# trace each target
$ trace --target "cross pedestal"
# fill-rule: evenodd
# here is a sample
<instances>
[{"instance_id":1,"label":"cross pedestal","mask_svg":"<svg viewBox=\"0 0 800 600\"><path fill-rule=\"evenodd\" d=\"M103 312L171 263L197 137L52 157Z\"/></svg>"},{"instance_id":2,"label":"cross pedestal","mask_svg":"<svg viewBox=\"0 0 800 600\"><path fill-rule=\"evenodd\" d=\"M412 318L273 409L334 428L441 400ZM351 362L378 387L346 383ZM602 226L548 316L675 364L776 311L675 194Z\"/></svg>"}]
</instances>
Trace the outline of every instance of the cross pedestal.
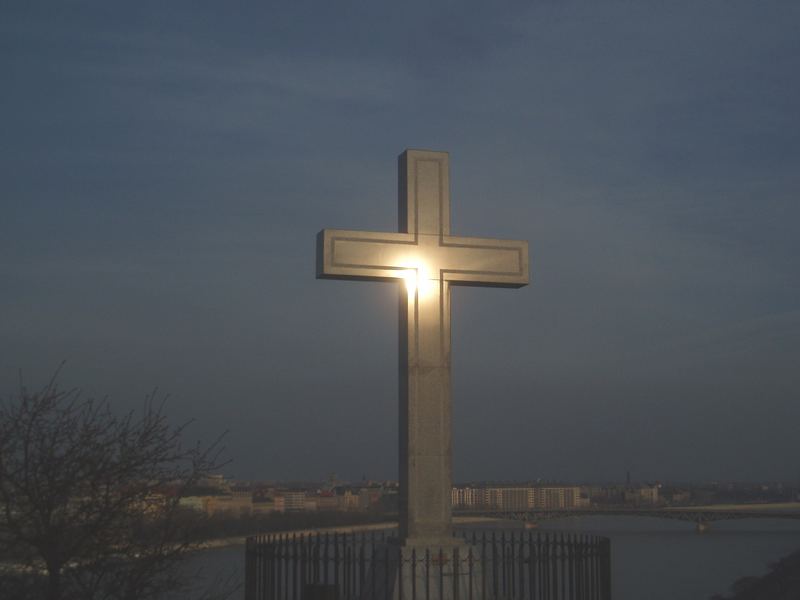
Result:
<instances>
[{"instance_id":1,"label":"cross pedestal","mask_svg":"<svg viewBox=\"0 0 800 600\"><path fill-rule=\"evenodd\" d=\"M317 239L317 278L398 281L406 283L400 290L399 323L400 487L400 540L403 546L434 549L452 547L451 498L452 481L450 289L452 285L520 287L529 283L528 242L450 236L449 158L447 153L419 150L407 150L399 156L399 234L326 229L319 232Z\"/></svg>"}]
</instances>

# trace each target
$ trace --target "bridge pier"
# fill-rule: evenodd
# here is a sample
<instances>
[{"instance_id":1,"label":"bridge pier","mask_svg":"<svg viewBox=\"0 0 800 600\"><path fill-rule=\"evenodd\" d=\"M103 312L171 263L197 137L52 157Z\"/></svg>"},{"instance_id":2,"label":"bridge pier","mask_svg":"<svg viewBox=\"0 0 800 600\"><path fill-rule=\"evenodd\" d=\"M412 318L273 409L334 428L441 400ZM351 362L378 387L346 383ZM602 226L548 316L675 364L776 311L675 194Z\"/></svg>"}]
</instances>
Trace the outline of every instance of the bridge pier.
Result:
<instances>
[{"instance_id":1,"label":"bridge pier","mask_svg":"<svg viewBox=\"0 0 800 600\"><path fill-rule=\"evenodd\" d=\"M710 531L711 524L707 521L697 521L696 524L696 532L700 534Z\"/></svg>"}]
</instances>

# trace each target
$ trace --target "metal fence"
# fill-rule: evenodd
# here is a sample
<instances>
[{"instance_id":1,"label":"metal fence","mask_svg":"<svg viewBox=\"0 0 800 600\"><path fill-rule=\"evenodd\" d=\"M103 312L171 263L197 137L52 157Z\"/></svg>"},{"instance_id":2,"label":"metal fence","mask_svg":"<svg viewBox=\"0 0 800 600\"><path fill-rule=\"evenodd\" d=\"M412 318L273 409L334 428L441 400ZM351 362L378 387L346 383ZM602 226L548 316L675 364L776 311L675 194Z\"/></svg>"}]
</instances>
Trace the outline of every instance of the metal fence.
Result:
<instances>
[{"instance_id":1,"label":"metal fence","mask_svg":"<svg viewBox=\"0 0 800 600\"><path fill-rule=\"evenodd\" d=\"M421 550L400 547L392 542L387 531L358 534L269 535L248 537L246 547L245 594L246 600L506 600L611 600L610 565L610 541L606 538L584 535L543 534L531 531L484 531L456 533L465 543L447 547Z\"/></svg>"}]
</instances>

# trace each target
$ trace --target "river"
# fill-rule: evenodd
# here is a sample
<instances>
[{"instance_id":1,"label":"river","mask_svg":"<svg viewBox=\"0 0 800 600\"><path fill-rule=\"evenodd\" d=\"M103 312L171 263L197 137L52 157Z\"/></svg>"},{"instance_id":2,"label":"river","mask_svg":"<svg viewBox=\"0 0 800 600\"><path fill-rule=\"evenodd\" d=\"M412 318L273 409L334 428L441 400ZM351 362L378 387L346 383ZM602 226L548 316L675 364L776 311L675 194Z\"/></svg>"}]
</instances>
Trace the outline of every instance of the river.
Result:
<instances>
[{"instance_id":1,"label":"river","mask_svg":"<svg viewBox=\"0 0 800 600\"><path fill-rule=\"evenodd\" d=\"M691 523L639 517L609 517L585 516L546 522L540 527L541 531L583 532L610 537L612 552L612 584L614 600L708 600L713 593L728 593L731 584L741 576L762 575L767 571L769 563L800 548L800 520L749 520L712 523L710 532L698 534ZM209 577L222 572L233 581L242 581L244 565L244 549L243 544L197 552L190 560L192 569ZM239 589L231 600L243 600L243 590Z\"/></svg>"}]
</instances>

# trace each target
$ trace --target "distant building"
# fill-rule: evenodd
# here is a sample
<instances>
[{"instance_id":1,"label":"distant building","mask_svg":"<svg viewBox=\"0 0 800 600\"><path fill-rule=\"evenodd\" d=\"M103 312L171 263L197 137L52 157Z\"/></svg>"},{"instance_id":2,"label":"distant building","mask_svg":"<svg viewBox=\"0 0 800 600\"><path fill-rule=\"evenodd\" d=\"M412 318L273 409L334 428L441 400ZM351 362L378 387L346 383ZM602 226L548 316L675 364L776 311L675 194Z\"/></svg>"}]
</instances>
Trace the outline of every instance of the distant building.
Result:
<instances>
[{"instance_id":1,"label":"distant building","mask_svg":"<svg viewBox=\"0 0 800 600\"><path fill-rule=\"evenodd\" d=\"M358 510L359 506L359 495L353 494L351 490L347 489L340 497L340 509L345 511Z\"/></svg>"},{"instance_id":2,"label":"distant building","mask_svg":"<svg viewBox=\"0 0 800 600\"><path fill-rule=\"evenodd\" d=\"M199 496L188 496L180 498L179 502L179 506L186 509L201 512L205 512L205 497Z\"/></svg>"},{"instance_id":3,"label":"distant building","mask_svg":"<svg viewBox=\"0 0 800 600\"><path fill-rule=\"evenodd\" d=\"M383 494L381 487L370 487L368 488L362 488L359 492L359 509L366 510L378 505Z\"/></svg>"},{"instance_id":4,"label":"distant building","mask_svg":"<svg viewBox=\"0 0 800 600\"><path fill-rule=\"evenodd\" d=\"M530 500L529 488L523 487L508 487L499 489L499 504L498 508L505 511L524 511L530 508L529 500Z\"/></svg>"},{"instance_id":5,"label":"distant building","mask_svg":"<svg viewBox=\"0 0 800 600\"><path fill-rule=\"evenodd\" d=\"M227 514L231 516L239 517L252 514L253 508L252 496L249 495L245 496L221 495L217 496L210 496L206 497L206 513L210 516L216 514Z\"/></svg>"},{"instance_id":6,"label":"distant building","mask_svg":"<svg viewBox=\"0 0 800 600\"><path fill-rule=\"evenodd\" d=\"M542 509L561 509L574 508L578 507L580 498L580 488L577 486L538 486L534 488L535 492L535 508Z\"/></svg>"},{"instance_id":7,"label":"distant building","mask_svg":"<svg viewBox=\"0 0 800 600\"><path fill-rule=\"evenodd\" d=\"M228 490L229 486L225 480L224 475L220 474L211 474L201 479L198 483L201 487L205 487L210 488L221 490Z\"/></svg>"},{"instance_id":8,"label":"distant building","mask_svg":"<svg viewBox=\"0 0 800 600\"><path fill-rule=\"evenodd\" d=\"M646 484L639 488L640 502L641 500L642 504L655 505L659 503L659 486L656 484Z\"/></svg>"},{"instance_id":9,"label":"distant building","mask_svg":"<svg viewBox=\"0 0 800 600\"><path fill-rule=\"evenodd\" d=\"M677 490L673 490L669 496L669 501L673 504L679 505L682 504L686 504L690 502L692 496L690 491L686 490L679 490L675 489Z\"/></svg>"},{"instance_id":10,"label":"distant building","mask_svg":"<svg viewBox=\"0 0 800 600\"><path fill-rule=\"evenodd\" d=\"M646 484L638 487L627 487L623 492L623 500L626 505L640 506L645 505L656 505L659 501L659 492L657 484Z\"/></svg>"},{"instance_id":11,"label":"distant building","mask_svg":"<svg viewBox=\"0 0 800 600\"><path fill-rule=\"evenodd\" d=\"M306 509L306 495L304 491L284 491L281 495L284 500L284 509L286 512L295 511L302 511Z\"/></svg>"},{"instance_id":12,"label":"distant building","mask_svg":"<svg viewBox=\"0 0 800 600\"><path fill-rule=\"evenodd\" d=\"M340 506L339 498L332 492L323 491L316 497L317 503L317 510L322 511L332 511L339 510Z\"/></svg>"},{"instance_id":13,"label":"distant building","mask_svg":"<svg viewBox=\"0 0 800 600\"><path fill-rule=\"evenodd\" d=\"M480 505L484 490L468 486L466 487L452 487L451 498L453 507L468 509L469 508L475 508Z\"/></svg>"},{"instance_id":14,"label":"distant building","mask_svg":"<svg viewBox=\"0 0 800 600\"><path fill-rule=\"evenodd\" d=\"M496 486L477 487L453 487L451 494L452 505L456 508L461 509L513 511L523 511L531 509L555 509L574 508L578 506L581 500L580 488L576 486Z\"/></svg>"}]
</instances>

